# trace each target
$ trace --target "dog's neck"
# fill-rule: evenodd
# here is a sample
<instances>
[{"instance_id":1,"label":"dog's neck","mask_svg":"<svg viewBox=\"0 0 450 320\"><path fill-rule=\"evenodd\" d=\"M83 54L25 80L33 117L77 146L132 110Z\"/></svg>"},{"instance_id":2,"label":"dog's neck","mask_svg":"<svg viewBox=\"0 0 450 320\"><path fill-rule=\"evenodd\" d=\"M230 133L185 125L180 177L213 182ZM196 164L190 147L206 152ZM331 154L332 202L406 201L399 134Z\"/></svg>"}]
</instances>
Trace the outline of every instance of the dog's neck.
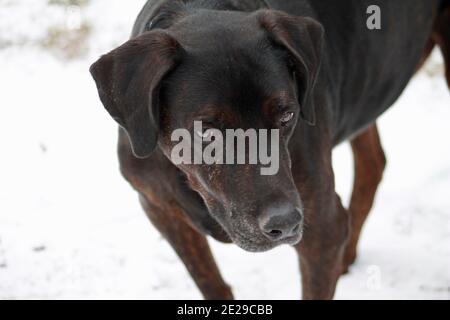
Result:
<instances>
[{"instance_id":1,"label":"dog's neck","mask_svg":"<svg viewBox=\"0 0 450 320\"><path fill-rule=\"evenodd\" d=\"M164 29L168 27L179 17L184 13L200 9L204 9L226 11L235 11L252 12L260 9L269 8L269 6L266 0L177 0L175 1L169 1L165 2L156 9L153 16L146 24L145 31L149 31L156 28L160 28Z\"/></svg>"}]
</instances>

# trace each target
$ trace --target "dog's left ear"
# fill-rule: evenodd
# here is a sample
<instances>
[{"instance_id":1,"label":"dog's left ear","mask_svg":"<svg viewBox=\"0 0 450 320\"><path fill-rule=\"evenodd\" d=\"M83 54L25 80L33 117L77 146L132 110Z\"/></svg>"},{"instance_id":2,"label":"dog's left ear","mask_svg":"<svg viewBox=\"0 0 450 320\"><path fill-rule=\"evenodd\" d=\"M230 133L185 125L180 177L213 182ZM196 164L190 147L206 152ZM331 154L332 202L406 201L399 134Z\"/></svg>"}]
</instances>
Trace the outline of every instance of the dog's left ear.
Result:
<instances>
[{"instance_id":1,"label":"dog's left ear","mask_svg":"<svg viewBox=\"0 0 450 320\"><path fill-rule=\"evenodd\" d=\"M91 66L90 71L96 83L100 98L104 106L109 113L128 134L134 155L139 158L147 157L156 146L159 126L159 90L162 79L175 67L181 58L183 50L177 41L165 31L151 31L128 41L120 47L103 56Z\"/></svg>"},{"instance_id":2,"label":"dog's left ear","mask_svg":"<svg viewBox=\"0 0 450 320\"><path fill-rule=\"evenodd\" d=\"M324 29L322 25L312 18L304 17L292 16L283 12L272 10L261 10L256 13L258 19L261 25L268 33L271 40L276 44L285 48L288 52L293 63L294 73L297 78L298 92L302 118L310 125L314 125L316 121L314 104L313 93L320 67L324 34Z\"/></svg>"}]
</instances>

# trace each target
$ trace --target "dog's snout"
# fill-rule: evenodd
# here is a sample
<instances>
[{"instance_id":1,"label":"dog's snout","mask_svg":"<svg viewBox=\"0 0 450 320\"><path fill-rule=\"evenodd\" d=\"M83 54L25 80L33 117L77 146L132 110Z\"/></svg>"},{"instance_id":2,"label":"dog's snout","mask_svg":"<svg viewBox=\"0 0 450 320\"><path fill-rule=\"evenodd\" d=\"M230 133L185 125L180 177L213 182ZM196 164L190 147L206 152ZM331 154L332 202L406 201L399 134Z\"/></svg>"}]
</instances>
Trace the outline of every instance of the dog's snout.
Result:
<instances>
[{"instance_id":1,"label":"dog's snout","mask_svg":"<svg viewBox=\"0 0 450 320\"><path fill-rule=\"evenodd\" d=\"M303 228L303 214L300 209L295 207L291 204L286 204L281 207L279 206L269 207L263 210L259 218L259 223L262 233L269 239L273 241L278 241L299 236Z\"/></svg>"}]
</instances>

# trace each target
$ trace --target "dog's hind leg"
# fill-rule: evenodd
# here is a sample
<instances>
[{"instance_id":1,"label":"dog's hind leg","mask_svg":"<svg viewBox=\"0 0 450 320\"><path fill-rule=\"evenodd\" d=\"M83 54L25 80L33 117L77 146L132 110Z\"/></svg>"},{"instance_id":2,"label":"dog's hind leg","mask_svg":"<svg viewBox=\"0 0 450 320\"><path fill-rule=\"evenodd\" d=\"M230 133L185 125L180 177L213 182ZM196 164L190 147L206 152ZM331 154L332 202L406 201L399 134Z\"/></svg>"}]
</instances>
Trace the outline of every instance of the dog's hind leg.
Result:
<instances>
[{"instance_id":1,"label":"dog's hind leg","mask_svg":"<svg viewBox=\"0 0 450 320\"><path fill-rule=\"evenodd\" d=\"M145 196L141 194L140 199L142 206L153 224L161 233L171 245L181 259L203 295L205 299L222 300L234 299L230 288L224 281L216 264L209 247L206 237L202 235L191 227L184 219L183 214L178 207L173 205L169 208L161 208L150 203Z\"/></svg>"},{"instance_id":2,"label":"dog's hind leg","mask_svg":"<svg viewBox=\"0 0 450 320\"><path fill-rule=\"evenodd\" d=\"M354 159L354 172L355 170L353 190L349 207L349 213L351 217L351 226L350 235L344 258L344 266L343 271L347 272L349 267L356 259L357 246L362 227L372 207L377 189L382 177L386 163L386 159L381 144L376 124L374 122L367 130L356 137L351 141L351 145Z\"/></svg>"},{"instance_id":3,"label":"dog's hind leg","mask_svg":"<svg viewBox=\"0 0 450 320\"><path fill-rule=\"evenodd\" d=\"M444 4L445 5L442 10L439 14L434 24L432 35L433 41L440 47L445 63L445 72L447 83L450 89L450 0Z\"/></svg>"}]
</instances>

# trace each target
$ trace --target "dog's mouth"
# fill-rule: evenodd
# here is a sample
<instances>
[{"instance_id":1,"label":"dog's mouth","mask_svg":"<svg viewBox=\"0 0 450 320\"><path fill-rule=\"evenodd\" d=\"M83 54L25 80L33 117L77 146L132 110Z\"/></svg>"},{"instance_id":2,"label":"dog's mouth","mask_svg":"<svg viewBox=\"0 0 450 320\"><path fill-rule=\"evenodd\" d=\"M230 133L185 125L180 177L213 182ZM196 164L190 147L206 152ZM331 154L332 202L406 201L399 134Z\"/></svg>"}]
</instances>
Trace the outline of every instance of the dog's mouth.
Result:
<instances>
[{"instance_id":1,"label":"dog's mouth","mask_svg":"<svg viewBox=\"0 0 450 320\"><path fill-rule=\"evenodd\" d=\"M296 245L302 240L304 231L304 225L302 209L301 205L296 206L287 201L281 202L272 201L277 204L267 210L267 206L260 212L241 210L230 210L224 209L229 206L222 205L220 202L209 202L205 201L211 216L219 225L224 233L228 236L228 242L231 242L246 251L253 252L262 252L270 250L278 246L286 244L292 246Z\"/></svg>"},{"instance_id":2,"label":"dog's mouth","mask_svg":"<svg viewBox=\"0 0 450 320\"><path fill-rule=\"evenodd\" d=\"M268 251L277 247L281 245L289 245L293 246L298 244L302 240L303 236L303 229L300 229L299 232L292 236L283 239L272 241L259 234L253 235L245 234L238 232L232 233L228 232L233 243L241 248L246 251L253 252L261 252Z\"/></svg>"}]
</instances>

